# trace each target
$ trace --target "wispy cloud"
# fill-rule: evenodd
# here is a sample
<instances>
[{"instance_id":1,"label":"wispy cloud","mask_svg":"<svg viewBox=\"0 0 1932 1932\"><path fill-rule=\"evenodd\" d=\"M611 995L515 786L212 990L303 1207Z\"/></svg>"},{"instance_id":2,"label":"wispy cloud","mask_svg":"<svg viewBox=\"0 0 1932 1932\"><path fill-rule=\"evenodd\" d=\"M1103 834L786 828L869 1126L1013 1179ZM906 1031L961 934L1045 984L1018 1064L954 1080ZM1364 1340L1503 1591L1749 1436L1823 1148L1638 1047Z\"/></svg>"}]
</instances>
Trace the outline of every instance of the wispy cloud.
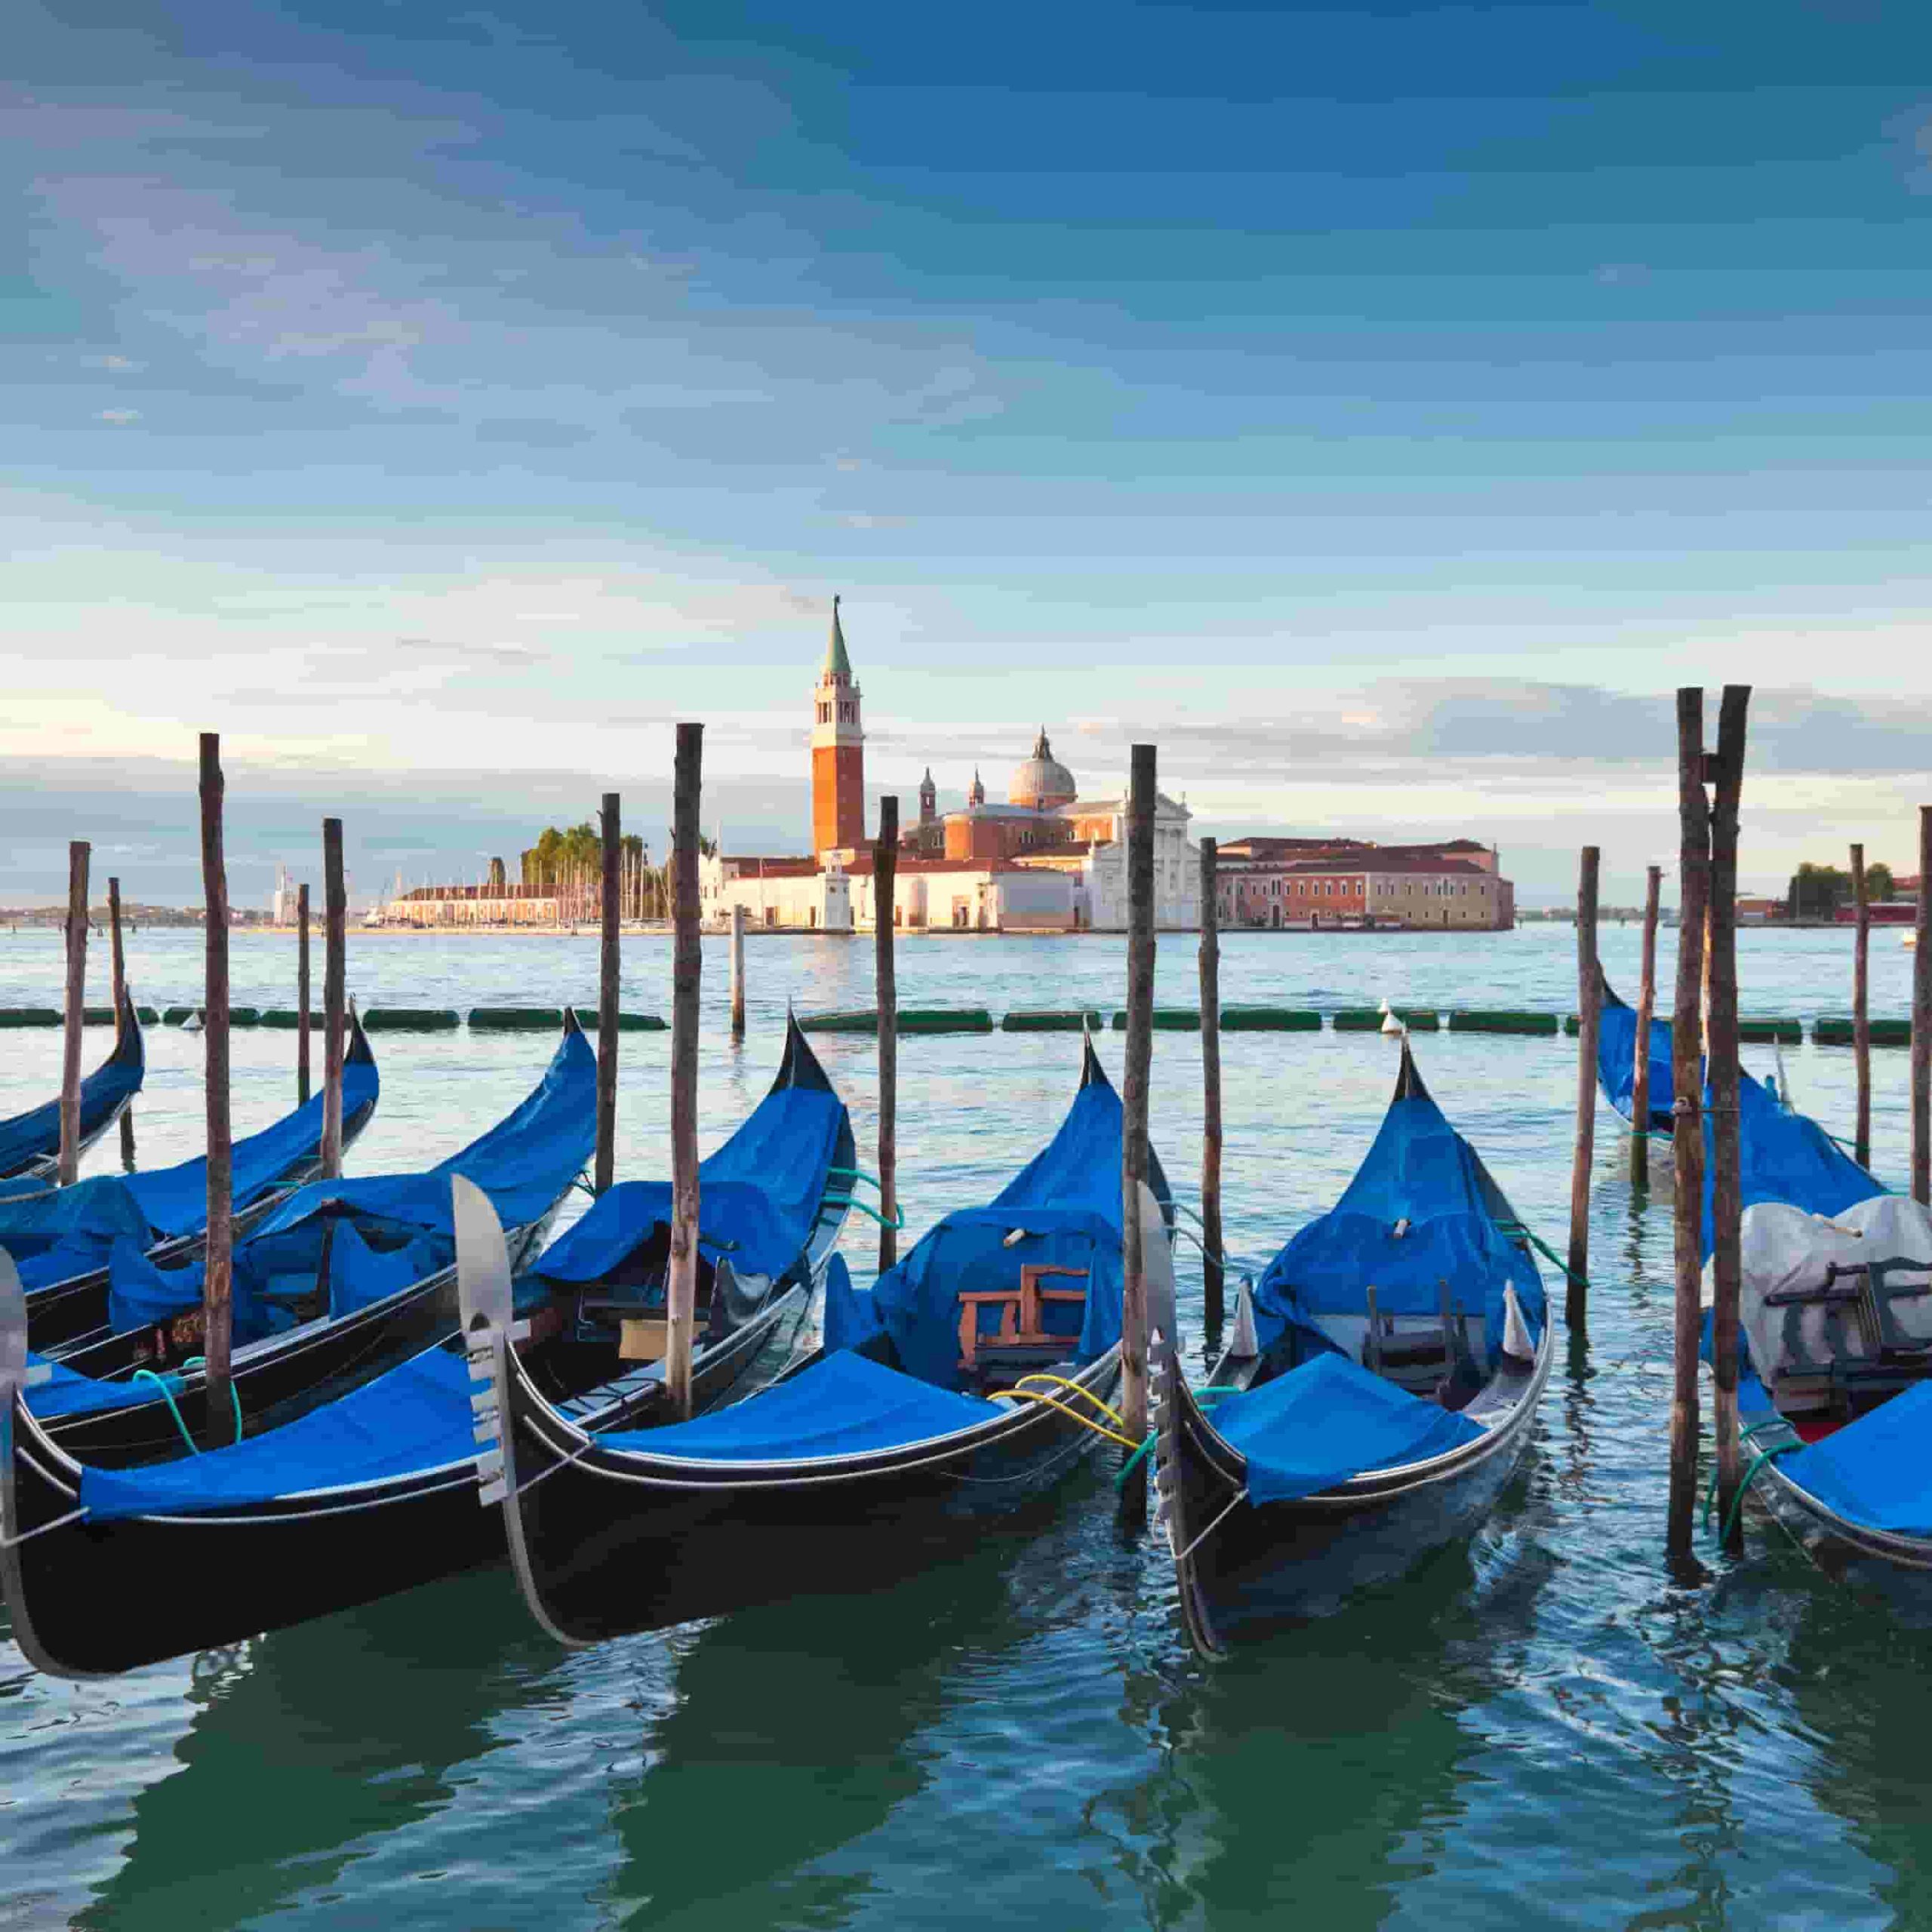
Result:
<instances>
[{"instance_id":1,"label":"wispy cloud","mask_svg":"<svg viewBox=\"0 0 1932 1932\"><path fill-rule=\"evenodd\" d=\"M123 408L106 409L97 412L96 420L118 426L130 424L140 420L141 412L137 410Z\"/></svg>"}]
</instances>

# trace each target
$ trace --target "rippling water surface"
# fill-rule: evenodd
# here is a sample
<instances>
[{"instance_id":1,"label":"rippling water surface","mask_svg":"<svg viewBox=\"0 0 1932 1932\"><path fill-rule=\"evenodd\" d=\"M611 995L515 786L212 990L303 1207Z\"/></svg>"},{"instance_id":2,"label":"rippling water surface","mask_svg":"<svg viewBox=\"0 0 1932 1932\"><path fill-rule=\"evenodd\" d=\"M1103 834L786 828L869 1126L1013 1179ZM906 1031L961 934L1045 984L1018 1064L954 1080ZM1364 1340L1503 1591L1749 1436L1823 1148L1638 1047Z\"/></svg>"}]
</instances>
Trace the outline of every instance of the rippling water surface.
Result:
<instances>
[{"instance_id":1,"label":"rippling water surface","mask_svg":"<svg viewBox=\"0 0 1932 1932\"><path fill-rule=\"evenodd\" d=\"M1932 1925L1932 1829L1921 1766L1932 1725L1932 1639L1828 1583L1754 1521L1746 1556L1695 1590L1673 1585L1662 1564L1672 1258L1668 1164L1647 1196L1632 1189L1621 1128L1602 1114L1595 1169L1590 1334L1561 1356L1528 1466L1483 1534L1346 1614L1206 1668L1180 1635L1168 1567L1116 1531L1104 1469L1076 1478L1048 1524L891 1590L829 1594L571 1655L530 1626L505 1574L481 1572L245 1645L100 1684L42 1680L0 1640L0 1925L418 1927L1487 1926ZM1374 1132L1395 1069L1377 1036L1235 1034L1224 1040L1229 1247L1261 1258L1336 1195ZM1074 1037L909 1038L900 1046L900 1184L912 1229L991 1192L1057 1121L1078 1069ZM1237 936L1224 943L1224 997L1315 1005L1573 1005L1571 934L1535 927L1509 936ZM1420 1035L1429 1084L1538 1231L1561 1244L1576 1078L1573 1041ZM540 1036L378 1035L385 1093L352 1171L417 1167L452 1151L521 1097L549 1051ZM750 1037L728 1041L722 949L707 941L700 1122L707 1149L755 1102L777 1062L784 1009L870 1004L870 943L767 938L749 946ZM349 980L365 1007L591 1000L595 941L355 935ZM1119 941L932 938L900 947L903 1003L1115 1006L1125 985ZM1847 1011L1850 940L1828 933L1741 936L1746 1012ZM198 1039L157 1028L137 1127L144 1164L193 1152L201 1103ZM620 1172L663 1174L668 1035L623 1037ZM1177 1185L1198 1175L1198 1038L1156 1036L1152 1131ZM291 1034L235 1035L236 1131L266 1123L293 1095ZM195 935L139 933L129 943L137 992L157 1006L194 997L201 967ZM0 1033L0 1116L46 1098L58 1082L57 1032ZM59 1004L59 937L0 934L0 1003ZM1853 1084L1848 1050L1786 1050L1798 1104L1847 1134ZM293 1004L293 942L246 935L233 946L236 1003ZM1906 1055L1876 1054L1875 1166L1897 1181L1906 1157ZM871 1041L826 1037L819 1045L870 1158L875 1091ZM668 1011L669 942L627 940L626 1005ZM1874 935L1874 1013L1907 1011L1910 955ZM1195 941L1162 940L1157 998L1193 1003ZM1635 998L1637 933L1604 934L1611 977ZM868 1223L844 1239L862 1280L875 1247ZM1183 1315L1200 1287L1183 1254Z\"/></svg>"}]
</instances>

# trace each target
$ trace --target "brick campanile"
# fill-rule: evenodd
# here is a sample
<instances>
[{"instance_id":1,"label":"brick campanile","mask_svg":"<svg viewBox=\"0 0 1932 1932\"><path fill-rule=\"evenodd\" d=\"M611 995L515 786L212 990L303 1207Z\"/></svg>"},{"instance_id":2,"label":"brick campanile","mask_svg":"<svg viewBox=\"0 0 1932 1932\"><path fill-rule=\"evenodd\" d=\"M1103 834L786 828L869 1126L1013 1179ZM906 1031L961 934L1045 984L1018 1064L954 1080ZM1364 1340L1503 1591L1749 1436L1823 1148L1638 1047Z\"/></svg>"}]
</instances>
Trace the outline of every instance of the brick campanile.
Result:
<instances>
[{"instance_id":1,"label":"brick campanile","mask_svg":"<svg viewBox=\"0 0 1932 1932\"><path fill-rule=\"evenodd\" d=\"M830 638L824 663L814 694L814 721L811 738L814 853L818 857L830 848L862 847L866 841L861 691L854 681L839 615L839 597L835 596Z\"/></svg>"}]
</instances>

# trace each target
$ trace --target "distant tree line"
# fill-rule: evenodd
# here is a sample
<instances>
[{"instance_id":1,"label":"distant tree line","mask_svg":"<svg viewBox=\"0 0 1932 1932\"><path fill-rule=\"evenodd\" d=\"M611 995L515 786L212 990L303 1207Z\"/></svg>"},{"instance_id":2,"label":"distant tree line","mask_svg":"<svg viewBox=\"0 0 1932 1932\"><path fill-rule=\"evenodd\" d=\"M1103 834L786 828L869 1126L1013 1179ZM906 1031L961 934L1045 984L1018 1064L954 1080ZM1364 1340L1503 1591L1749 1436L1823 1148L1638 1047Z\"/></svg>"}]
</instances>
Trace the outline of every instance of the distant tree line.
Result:
<instances>
[{"instance_id":1,"label":"distant tree line","mask_svg":"<svg viewBox=\"0 0 1932 1932\"><path fill-rule=\"evenodd\" d=\"M603 859L601 833L588 820L572 827L546 827L534 845L521 854L521 883L558 894L561 918L583 920L596 917L601 902ZM651 866L642 836L629 833L622 838L621 890L624 917L632 918L668 918L670 904L669 866ZM700 848L704 856L715 855L715 841L700 836Z\"/></svg>"},{"instance_id":2,"label":"distant tree line","mask_svg":"<svg viewBox=\"0 0 1932 1932\"><path fill-rule=\"evenodd\" d=\"M1786 912L1792 918L1831 918L1841 907L1855 904L1855 888L1852 874L1847 870L1802 863L1787 885ZM1874 902L1892 898L1895 891L1894 876L1888 866L1881 863L1866 866L1868 898Z\"/></svg>"}]
</instances>

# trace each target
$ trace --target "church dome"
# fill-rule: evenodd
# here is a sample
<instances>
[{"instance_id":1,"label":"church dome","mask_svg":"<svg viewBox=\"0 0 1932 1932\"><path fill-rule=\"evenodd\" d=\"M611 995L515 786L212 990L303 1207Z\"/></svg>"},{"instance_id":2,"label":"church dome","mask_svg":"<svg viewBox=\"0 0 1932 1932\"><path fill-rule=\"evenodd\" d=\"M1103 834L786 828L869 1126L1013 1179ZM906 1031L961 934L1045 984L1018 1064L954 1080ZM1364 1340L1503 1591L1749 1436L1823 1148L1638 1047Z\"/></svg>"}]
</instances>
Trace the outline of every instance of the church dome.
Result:
<instances>
[{"instance_id":1,"label":"church dome","mask_svg":"<svg viewBox=\"0 0 1932 1932\"><path fill-rule=\"evenodd\" d=\"M1077 791L1071 771L1054 758L1047 734L1043 727L1038 733L1031 756L1016 768L1009 785L1008 801L1011 804L1040 810L1050 810L1074 801Z\"/></svg>"}]
</instances>

